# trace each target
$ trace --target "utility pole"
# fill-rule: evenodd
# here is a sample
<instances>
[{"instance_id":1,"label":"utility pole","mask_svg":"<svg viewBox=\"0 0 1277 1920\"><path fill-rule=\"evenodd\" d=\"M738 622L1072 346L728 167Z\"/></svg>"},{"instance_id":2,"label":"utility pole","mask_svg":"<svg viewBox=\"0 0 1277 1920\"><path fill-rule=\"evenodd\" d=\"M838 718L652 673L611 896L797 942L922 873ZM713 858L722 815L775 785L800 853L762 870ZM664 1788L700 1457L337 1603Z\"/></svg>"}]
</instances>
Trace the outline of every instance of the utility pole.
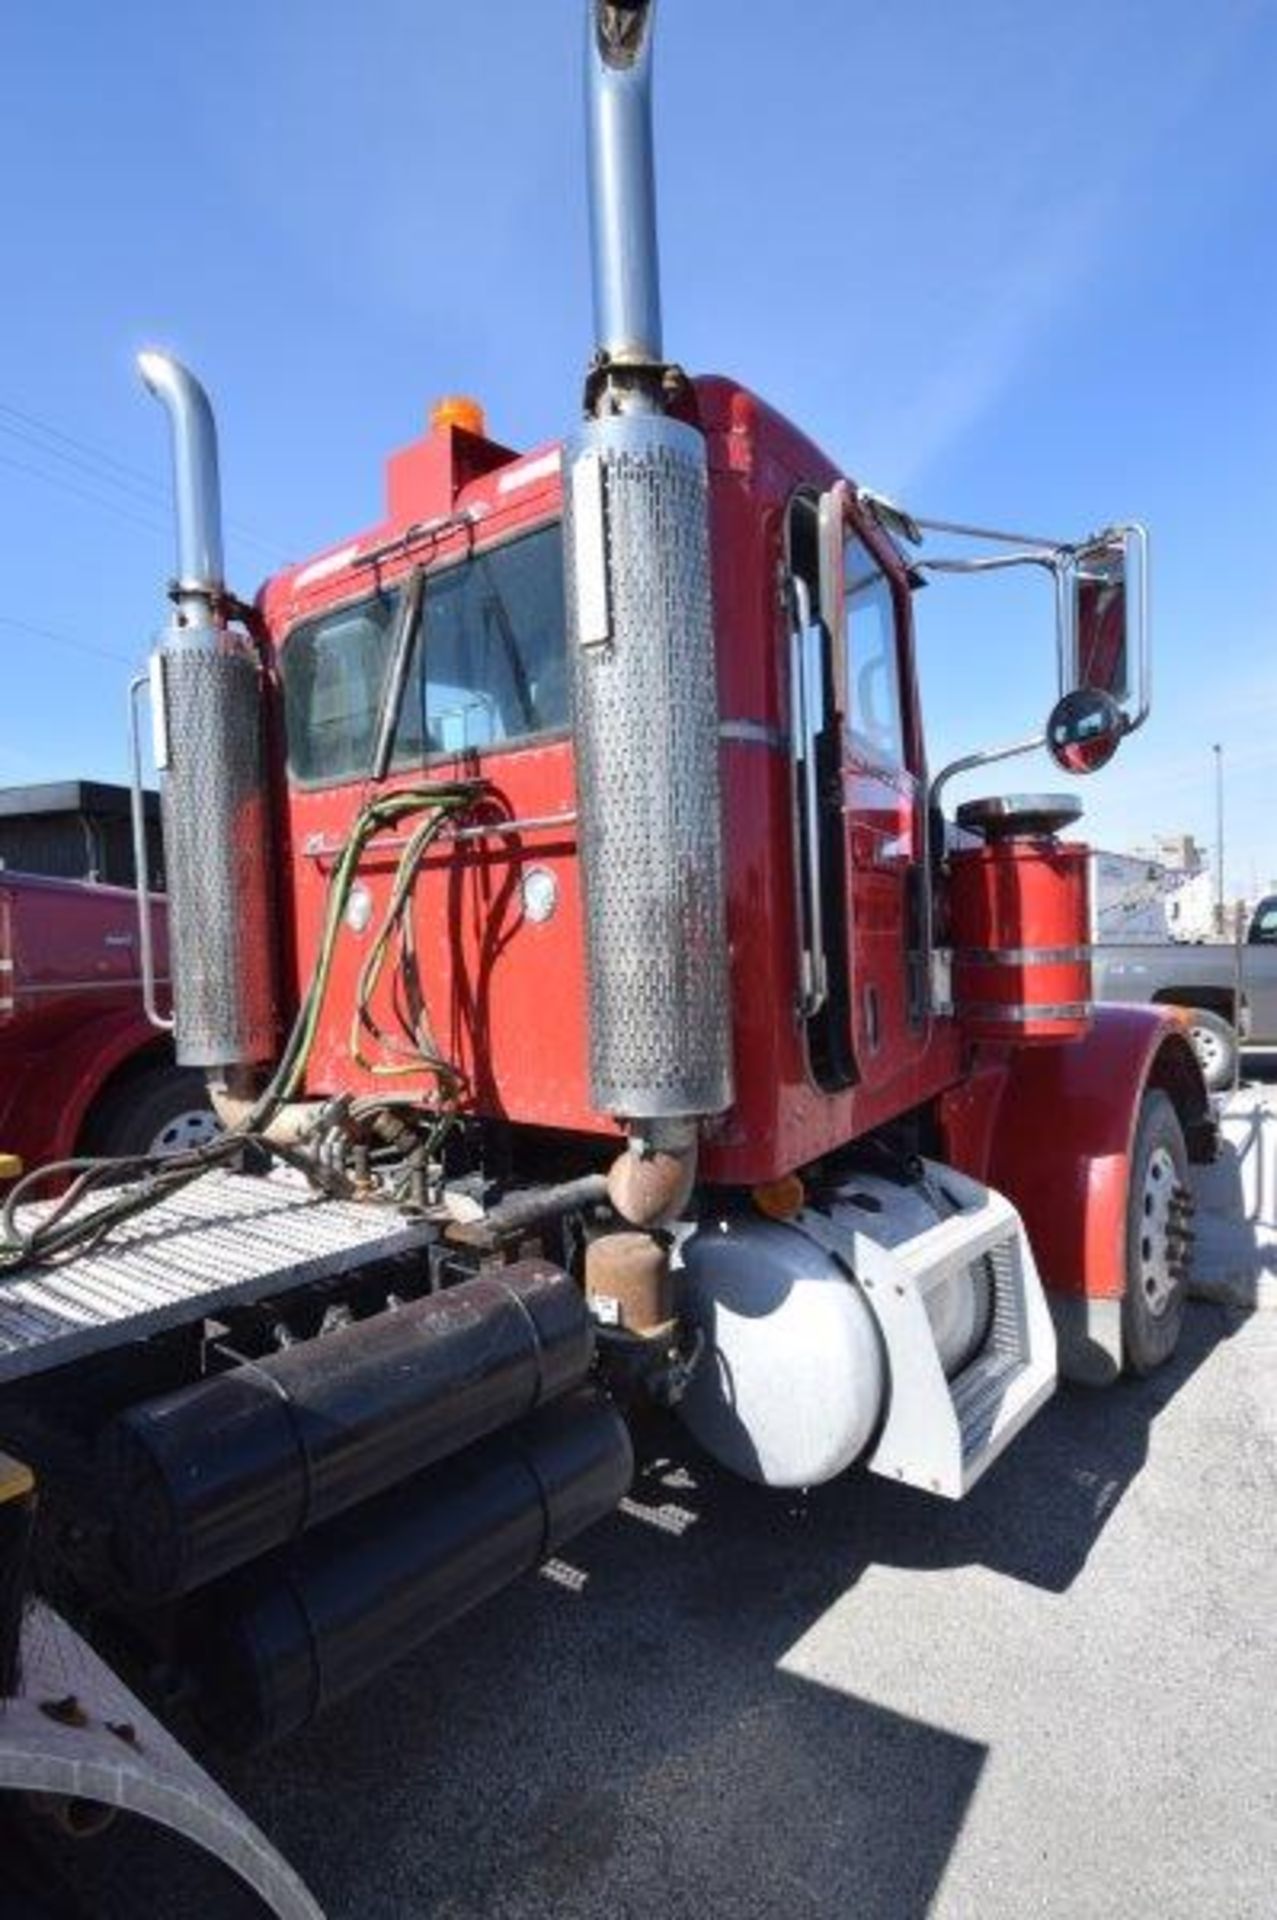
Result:
<instances>
[{"instance_id":1,"label":"utility pole","mask_svg":"<svg viewBox=\"0 0 1277 1920\"><path fill-rule=\"evenodd\" d=\"M1212 748L1215 759L1215 815L1216 835L1215 857L1216 875L1214 917L1216 935L1222 938L1225 932L1224 832L1222 745L1216 742Z\"/></svg>"}]
</instances>

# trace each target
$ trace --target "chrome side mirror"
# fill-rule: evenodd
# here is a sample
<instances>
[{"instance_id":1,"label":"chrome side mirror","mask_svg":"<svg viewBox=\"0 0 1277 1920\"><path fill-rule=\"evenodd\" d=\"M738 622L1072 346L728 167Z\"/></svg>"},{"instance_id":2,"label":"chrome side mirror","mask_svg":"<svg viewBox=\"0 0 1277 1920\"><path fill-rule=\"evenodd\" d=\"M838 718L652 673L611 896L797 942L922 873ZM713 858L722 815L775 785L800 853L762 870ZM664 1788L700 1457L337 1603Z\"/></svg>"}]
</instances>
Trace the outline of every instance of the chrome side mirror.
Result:
<instances>
[{"instance_id":1,"label":"chrome side mirror","mask_svg":"<svg viewBox=\"0 0 1277 1920\"><path fill-rule=\"evenodd\" d=\"M1120 707L1127 731L1134 731L1148 715L1151 694L1148 637L1148 542L1144 528L1132 525L1112 528L1069 553L1061 568L1062 664L1061 693L1090 689L1105 693Z\"/></svg>"},{"instance_id":2,"label":"chrome side mirror","mask_svg":"<svg viewBox=\"0 0 1277 1920\"><path fill-rule=\"evenodd\" d=\"M1076 678L1079 687L1102 689L1121 702L1130 697L1131 679L1125 543L1104 541L1079 553L1073 577Z\"/></svg>"},{"instance_id":3,"label":"chrome side mirror","mask_svg":"<svg viewBox=\"0 0 1277 1920\"><path fill-rule=\"evenodd\" d=\"M1111 760L1129 727L1126 715L1112 694L1098 687L1081 687L1064 694L1052 710L1046 725L1045 744L1056 765L1070 774L1081 775L1098 771Z\"/></svg>"}]
</instances>

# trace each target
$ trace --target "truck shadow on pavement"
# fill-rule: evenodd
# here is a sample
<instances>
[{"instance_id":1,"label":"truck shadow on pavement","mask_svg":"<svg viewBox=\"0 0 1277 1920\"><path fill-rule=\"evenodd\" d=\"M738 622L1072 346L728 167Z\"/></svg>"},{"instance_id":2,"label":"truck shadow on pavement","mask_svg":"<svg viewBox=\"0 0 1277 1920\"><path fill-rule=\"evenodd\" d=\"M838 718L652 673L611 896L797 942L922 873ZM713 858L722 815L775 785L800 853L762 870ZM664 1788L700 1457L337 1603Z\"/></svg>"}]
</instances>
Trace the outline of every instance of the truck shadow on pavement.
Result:
<instances>
[{"instance_id":1,"label":"truck shadow on pavement","mask_svg":"<svg viewBox=\"0 0 1277 1920\"><path fill-rule=\"evenodd\" d=\"M1193 1169L1197 1206L1192 1288L1200 1297L1254 1307L1265 1303L1277 1287L1277 1097L1271 1087L1272 1061L1266 1079L1248 1072L1248 1082L1222 1099L1220 1147L1215 1162Z\"/></svg>"},{"instance_id":2,"label":"truck shadow on pavement","mask_svg":"<svg viewBox=\"0 0 1277 1920\"><path fill-rule=\"evenodd\" d=\"M1147 1458L1150 1429L1159 1415L1239 1321L1237 1312L1200 1301L1189 1306L1176 1355L1153 1375L1100 1388L1062 1386L1047 1409L1017 1438L966 1499L953 1505L866 1475L859 1481L857 1510L869 1559L876 1562L923 1569L974 1563L1052 1594L1065 1592L1085 1566L1094 1544Z\"/></svg>"},{"instance_id":3,"label":"truck shadow on pavement","mask_svg":"<svg viewBox=\"0 0 1277 1920\"><path fill-rule=\"evenodd\" d=\"M786 1541L784 1528L737 1541L717 1522L675 1533L683 1488L643 1491L637 1502L662 1519L645 1525L630 1508L573 1547L574 1563L511 1589L261 1764L236 1768L227 1784L305 1876L330 1920L500 1920L763 1916L914 1920L928 1913L987 1757L982 1743L781 1670L777 1663L835 1595L828 1580L801 1559L809 1534Z\"/></svg>"},{"instance_id":4,"label":"truck shadow on pavement","mask_svg":"<svg viewBox=\"0 0 1277 1920\"><path fill-rule=\"evenodd\" d=\"M1150 1424L1230 1327L1223 1311L1198 1305L1189 1314L1178 1358L1158 1376L1101 1393L1066 1389L963 1504L949 1505L859 1474L803 1497L752 1488L711 1468L672 1422L645 1433L639 1476L620 1514L572 1545L569 1559L508 1590L271 1756L230 1769L230 1787L307 1877L332 1920L419 1915L438 1920L546 1916L854 1916L859 1920L913 1920L933 1902L987 1757L983 1744L785 1669L794 1646L873 1564L931 1569L977 1564L1055 1594L1069 1587L1146 1456Z\"/></svg>"}]
</instances>

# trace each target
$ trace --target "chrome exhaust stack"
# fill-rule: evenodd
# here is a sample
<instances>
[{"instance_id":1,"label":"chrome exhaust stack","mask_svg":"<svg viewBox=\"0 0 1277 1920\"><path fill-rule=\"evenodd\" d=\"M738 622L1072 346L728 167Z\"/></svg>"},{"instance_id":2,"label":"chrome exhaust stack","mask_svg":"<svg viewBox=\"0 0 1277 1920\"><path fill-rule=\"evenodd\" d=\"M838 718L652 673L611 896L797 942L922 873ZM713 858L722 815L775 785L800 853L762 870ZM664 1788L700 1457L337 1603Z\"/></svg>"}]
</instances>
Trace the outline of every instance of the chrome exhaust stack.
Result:
<instances>
[{"instance_id":1,"label":"chrome exhaust stack","mask_svg":"<svg viewBox=\"0 0 1277 1920\"><path fill-rule=\"evenodd\" d=\"M153 349L138 354L137 367L145 387L165 406L170 426L177 541L177 576L169 592L177 607L177 624L194 628L209 625L225 592L219 465L216 426L207 393L193 374L173 357Z\"/></svg>"},{"instance_id":2,"label":"chrome exhaust stack","mask_svg":"<svg viewBox=\"0 0 1277 1920\"><path fill-rule=\"evenodd\" d=\"M587 422L567 448L564 529L589 991L591 1097L597 1107L625 1121L631 1144L608 1180L613 1203L633 1224L649 1226L674 1217L686 1201L694 1173L697 1121L731 1105L732 1082L719 771L719 728L709 546L707 453L702 433L664 410L682 376L663 362L650 95L654 0L588 0L586 93L597 350L587 385Z\"/></svg>"},{"instance_id":3,"label":"chrome exhaust stack","mask_svg":"<svg viewBox=\"0 0 1277 1920\"><path fill-rule=\"evenodd\" d=\"M651 101L651 78L654 0L629 5L592 2L588 9L586 99L591 248L596 342L600 364L660 368L663 356Z\"/></svg>"},{"instance_id":4,"label":"chrome exhaust stack","mask_svg":"<svg viewBox=\"0 0 1277 1920\"><path fill-rule=\"evenodd\" d=\"M167 878L176 1057L181 1065L216 1069L264 1062L275 1052L275 1026L267 785L262 742L263 674L249 636L231 627L224 574L216 428L207 395L193 374L168 354L148 350L137 357L141 380L166 409L171 432L177 535L177 575L169 589L175 612L151 659L157 765L162 775L162 822Z\"/></svg>"}]
</instances>

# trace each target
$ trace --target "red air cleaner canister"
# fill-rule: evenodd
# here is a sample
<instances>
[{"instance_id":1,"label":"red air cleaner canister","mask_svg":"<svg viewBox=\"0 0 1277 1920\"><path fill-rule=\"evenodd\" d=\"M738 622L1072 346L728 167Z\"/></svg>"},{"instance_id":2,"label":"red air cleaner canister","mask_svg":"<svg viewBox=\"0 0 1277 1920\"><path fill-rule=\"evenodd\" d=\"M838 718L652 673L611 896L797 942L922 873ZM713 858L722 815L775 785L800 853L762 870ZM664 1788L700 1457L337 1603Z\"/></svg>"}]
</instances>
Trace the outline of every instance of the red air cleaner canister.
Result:
<instances>
[{"instance_id":1,"label":"red air cleaner canister","mask_svg":"<svg viewBox=\"0 0 1277 1920\"><path fill-rule=\"evenodd\" d=\"M971 802L958 810L958 824L985 832L986 844L954 851L949 860L954 1010L969 1038L1020 1044L1038 1044L1078 1038L1088 1030L1091 1011L1088 848L1083 844L1059 841L1053 829L1078 817L1077 802L1045 795L1029 801L1006 799Z\"/></svg>"}]
</instances>

